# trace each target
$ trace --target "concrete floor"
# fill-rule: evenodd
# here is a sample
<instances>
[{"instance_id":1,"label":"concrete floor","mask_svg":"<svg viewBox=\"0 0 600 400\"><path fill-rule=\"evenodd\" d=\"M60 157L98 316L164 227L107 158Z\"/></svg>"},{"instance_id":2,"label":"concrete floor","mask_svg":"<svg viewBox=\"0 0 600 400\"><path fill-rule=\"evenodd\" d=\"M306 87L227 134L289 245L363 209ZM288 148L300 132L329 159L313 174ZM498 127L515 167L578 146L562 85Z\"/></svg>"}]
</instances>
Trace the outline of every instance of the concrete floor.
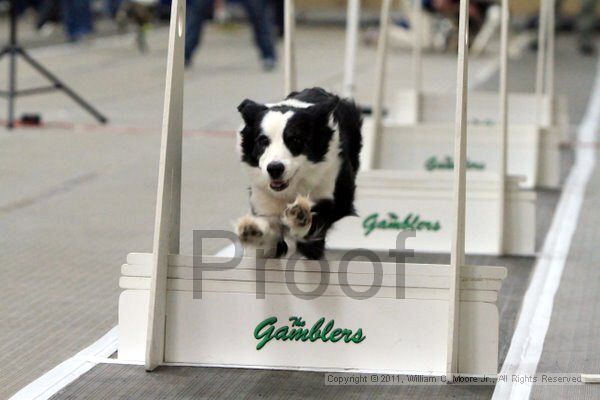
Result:
<instances>
[{"instance_id":1,"label":"concrete floor","mask_svg":"<svg viewBox=\"0 0 600 400\"><path fill-rule=\"evenodd\" d=\"M100 126L62 94L25 98L17 103L19 112L41 112L46 126L8 131L0 127L0 292L4 295L0 308L0 398L5 398L99 338L116 324L119 268L129 251L151 251L165 67L166 29L156 29L150 34L151 51L143 56L135 50L132 36L111 37L78 46L57 46L38 49L32 53L110 117L110 125ZM282 97L282 70L267 74L261 71L247 28L222 29L211 27L193 70L186 72L182 245L183 252L190 252L192 229L228 228L233 220L246 211L245 181L236 160L234 131L240 122L235 106L247 96L261 102ZM162 398L233 397L310 397L319 394L360 398L378 394L382 397L447 397L490 398L491 388L439 387L434 392L421 388L379 388L372 393L364 389L324 390L322 374L233 370L165 368L155 374L144 374L140 367L106 365L97 367L58 394L55 398L150 398L150 394ZM343 31L332 28L299 29L299 86L321 85L339 91L342 77ZM571 38L559 41L557 88L570 97L572 123L579 123L593 79L595 59L580 59L573 50ZM426 87L450 91L454 88L455 57L446 55L432 55L425 58ZM370 103L374 53L373 48L360 48L357 98L364 103ZM397 53L390 58L389 88L410 86L410 61L407 54ZM510 75L522 91L532 86L534 56L525 52ZM24 67L18 74L24 88L41 83L40 78ZM471 63L472 76L476 76L494 57L490 54ZM514 322L518 309L518 298L507 318ZM208 243L206 251L217 251L224 243ZM550 213L557 193L547 196ZM577 250L579 255L591 251L592 244ZM6 63L0 63L0 76L6 76ZM495 86L493 75L483 86ZM6 119L2 101L0 119Z\"/></svg>"}]
</instances>

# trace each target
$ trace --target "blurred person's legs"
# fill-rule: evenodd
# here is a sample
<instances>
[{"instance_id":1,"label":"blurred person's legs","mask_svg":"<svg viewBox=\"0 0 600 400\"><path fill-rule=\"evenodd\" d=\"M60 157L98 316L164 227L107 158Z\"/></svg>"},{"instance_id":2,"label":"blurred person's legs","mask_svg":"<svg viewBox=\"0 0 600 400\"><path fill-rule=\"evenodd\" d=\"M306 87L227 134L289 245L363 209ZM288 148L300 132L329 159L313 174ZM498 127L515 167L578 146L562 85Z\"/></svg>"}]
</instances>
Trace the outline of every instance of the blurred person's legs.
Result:
<instances>
[{"instance_id":1,"label":"blurred person's legs","mask_svg":"<svg viewBox=\"0 0 600 400\"><path fill-rule=\"evenodd\" d=\"M125 32L130 22L134 23L136 27L136 41L138 48L141 52L145 52L149 49L147 34L151 22L153 18L153 13L152 6L147 1L129 0L109 0L113 7L115 7L113 16L121 32Z\"/></svg>"},{"instance_id":2,"label":"blurred person's legs","mask_svg":"<svg viewBox=\"0 0 600 400\"><path fill-rule=\"evenodd\" d=\"M595 52L595 47L593 41L594 30L596 22L596 12L597 0L581 0L581 9L577 17L576 24L579 37L579 46L580 50L583 54L590 55Z\"/></svg>"},{"instance_id":3,"label":"blurred person's legs","mask_svg":"<svg viewBox=\"0 0 600 400\"><path fill-rule=\"evenodd\" d=\"M159 20L164 21L169 21L170 12L171 6L171 0L159 0L157 6L157 16Z\"/></svg>"},{"instance_id":4,"label":"blurred person's legs","mask_svg":"<svg viewBox=\"0 0 600 400\"><path fill-rule=\"evenodd\" d=\"M42 2L39 0L15 0L15 5L17 14L20 15L29 7L36 9L40 7ZM10 1L12 0L7 0Z\"/></svg>"},{"instance_id":5,"label":"blurred person's legs","mask_svg":"<svg viewBox=\"0 0 600 400\"><path fill-rule=\"evenodd\" d=\"M259 49L264 69L269 70L274 68L276 61L276 55L273 40L271 15L267 0L243 0L242 3L246 11L249 20L253 27L254 39ZM192 59L194 53L200 44L202 39L202 33L204 22L211 16L215 4L215 0L186 0L188 9L186 19L185 63L188 67L191 63Z\"/></svg>"},{"instance_id":6,"label":"blurred person's legs","mask_svg":"<svg viewBox=\"0 0 600 400\"><path fill-rule=\"evenodd\" d=\"M41 2L38 12L38 15L36 23L36 27L38 30L43 28L48 22L59 23L61 18L60 11L60 0L46 0Z\"/></svg>"},{"instance_id":7,"label":"blurred person's legs","mask_svg":"<svg viewBox=\"0 0 600 400\"><path fill-rule=\"evenodd\" d=\"M271 0L272 4L273 15L273 19L277 36L282 38L284 34L284 0Z\"/></svg>"},{"instance_id":8,"label":"blurred person's legs","mask_svg":"<svg viewBox=\"0 0 600 400\"><path fill-rule=\"evenodd\" d=\"M123 0L106 0L105 3L105 7L106 11L111 18L115 18L120 7L123 2Z\"/></svg>"},{"instance_id":9,"label":"blurred person's legs","mask_svg":"<svg viewBox=\"0 0 600 400\"><path fill-rule=\"evenodd\" d=\"M210 17L212 9L214 8L215 0L186 0L187 7L186 18L185 58L186 67L190 65L192 60L193 55L200 43L202 38L202 33L204 21Z\"/></svg>"},{"instance_id":10,"label":"blurred person's legs","mask_svg":"<svg viewBox=\"0 0 600 400\"><path fill-rule=\"evenodd\" d=\"M271 70L275 67L276 59L275 49L273 41L273 20L271 11L268 0L243 0L242 3L246 11L251 24L252 24L255 42L258 47L261 54L264 69Z\"/></svg>"},{"instance_id":11,"label":"blurred person's legs","mask_svg":"<svg viewBox=\"0 0 600 400\"><path fill-rule=\"evenodd\" d=\"M86 35L91 33L93 29L92 22L92 14L90 0L61 0L62 12L64 23L69 40L73 41L77 41Z\"/></svg>"}]
</instances>

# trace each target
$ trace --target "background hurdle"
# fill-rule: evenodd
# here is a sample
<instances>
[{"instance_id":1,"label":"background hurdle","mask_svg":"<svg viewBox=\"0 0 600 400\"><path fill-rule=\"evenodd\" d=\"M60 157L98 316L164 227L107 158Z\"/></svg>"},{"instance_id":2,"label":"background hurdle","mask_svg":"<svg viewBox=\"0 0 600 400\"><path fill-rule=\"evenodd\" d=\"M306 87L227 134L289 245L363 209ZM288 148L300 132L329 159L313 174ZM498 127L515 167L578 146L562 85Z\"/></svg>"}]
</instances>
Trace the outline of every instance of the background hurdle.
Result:
<instances>
[{"instance_id":1,"label":"background hurdle","mask_svg":"<svg viewBox=\"0 0 600 400\"><path fill-rule=\"evenodd\" d=\"M554 41L553 30L548 27L548 20L553 18L554 8L550 13L544 2L542 4L540 29L538 31L539 40L545 44L540 46L535 80L539 82L534 93L523 93L513 92L508 97L509 107L512 111L508 122L511 128L519 126L519 130L538 130L539 134L527 136L539 137L538 141L526 147L534 146L538 164L531 165L523 163L519 157L509 157L509 170L514 174L527 173L526 187L540 186L547 187L558 187L560 178L559 145L561 140L566 140L568 131L568 118L565 98L555 96L553 85ZM425 123L422 127L425 134L439 128L427 125L448 122L453 119L453 95L423 90L422 78L422 58L419 38L421 31L421 9L418 3L414 3L411 22L414 26L415 36L412 53L413 88L409 90L399 90L386 116L386 125L397 126L405 126ZM477 99L469 107L472 117L469 122L478 125L482 122L490 121L498 126L501 122L497 115L491 111L496 101L493 93L476 91L471 94L471 99ZM511 143L510 138L515 137L516 133L508 136ZM551 21L552 28L555 22Z\"/></svg>"},{"instance_id":2,"label":"background hurdle","mask_svg":"<svg viewBox=\"0 0 600 400\"><path fill-rule=\"evenodd\" d=\"M535 250L535 232L524 225L533 226L535 219L535 193L517 191L512 177L510 185L506 184L507 174L508 111L506 71L508 67L508 2L503 5L500 60L501 78L497 98L500 122L497 127L477 127L478 131L487 130L496 137L492 147L497 153L494 176L472 171L469 175L473 178L470 193L479 193L471 197L471 202L480 199L486 189L486 198L495 197L493 205L489 205L483 215L471 215L471 221L476 221L478 217L486 220L493 219L496 225L487 231L475 234L476 230L471 228L472 235L476 240L470 242L469 252L483 254L508 254L531 255ZM359 177L358 210L362 217L375 212L383 213L390 210L391 201L376 201L373 197L377 191L400 202L406 196L407 206L398 210L398 214L413 211L407 204L417 203L410 199L422 196L430 204L432 196L445 197L446 184L439 185L439 190L433 196L430 186L423 183L423 191L418 191L416 177L442 183L444 178L450 179L451 173L421 173L404 166L411 163L411 155L400 149L401 156L406 162L392 162L389 153L390 142L387 141L385 166L379 165L383 160L381 156L383 124L383 104L389 19L391 6L383 2L381 10L381 27L376 62L376 89L374 98L373 115L364 129L364 147L362 157L363 177ZM372 239L367 239L360 226L361 222L352 217L340 222L340 229L333 231L329 241L333 248L346 248L359 245L361 238L365 241L364 247L380 249L389 247L391 234L379 233ZM451 239L438 234L421 233L420 238L412 241L415 250L427 252L445 252L449 248L439 242L448 240L448 247ZM411 130L391 132L389 127L386 131L388 137L395 135L412 143ZM419 211L435 213L440 218L439 208L419 203ZM443 128L437 136L427 135L427 143L441 138L448 148L451 140L443 137ZM519 231L511 231L513 237L506 240L507 230L504 226L507 218L513 221L506 224L512 228L520 227ZM494 237L498 242L492 245L483 243L482 237ZM403 198L399 189L404 185L410 190ZM419 150L419 144L406 144L407 148ZM481 185L489 178L495 182L493 186ZM424 132L413 132L416 143ZM384 182L392 180L397 190L390 190L389 184ZM482 139L480 134L474 138L479 145ZM417 161L422 154L416 151L414 156ZM505 199L510 188L510 203ZM449 226L450 222L445 220L442 225ZM416 6L413 10L417 15L419 11ZM369 195L361 195L361 189L364 194L368 191ZM416 45L414 52L419 53ZM507 211L508 205L513 210Z\"/></svg>"}]
</instances>

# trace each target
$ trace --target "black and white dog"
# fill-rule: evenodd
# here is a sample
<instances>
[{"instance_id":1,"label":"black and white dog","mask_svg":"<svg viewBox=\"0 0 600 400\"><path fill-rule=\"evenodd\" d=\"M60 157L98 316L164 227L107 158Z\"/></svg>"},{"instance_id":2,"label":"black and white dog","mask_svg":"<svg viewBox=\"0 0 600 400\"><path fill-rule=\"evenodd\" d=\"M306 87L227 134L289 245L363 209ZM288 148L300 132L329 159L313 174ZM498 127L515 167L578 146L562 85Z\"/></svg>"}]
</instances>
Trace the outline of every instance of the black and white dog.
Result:
<instances>
[{"instance_id":1,"label":"black and white dog","mask_svg":"<svg viewBox=\"0 0 600 400\"><path fill-rule=\"evenodd\" d=\"M362 124L361 113L354 102L340 98L319 87L291 93L284 101L272 104L259 104L250 100L244 100L238 107L244 122L238 136L238 147L243 165L250 179L250 197L251 213L237 221L236 232L246 248L262 249L265 257L278 257L295 250L309 259L319 259L323 257L327 232L334 223L343 217L354 214L355 177L359 166L359 154L362 146L361 129Z\"/></svg>"}]
</instances>

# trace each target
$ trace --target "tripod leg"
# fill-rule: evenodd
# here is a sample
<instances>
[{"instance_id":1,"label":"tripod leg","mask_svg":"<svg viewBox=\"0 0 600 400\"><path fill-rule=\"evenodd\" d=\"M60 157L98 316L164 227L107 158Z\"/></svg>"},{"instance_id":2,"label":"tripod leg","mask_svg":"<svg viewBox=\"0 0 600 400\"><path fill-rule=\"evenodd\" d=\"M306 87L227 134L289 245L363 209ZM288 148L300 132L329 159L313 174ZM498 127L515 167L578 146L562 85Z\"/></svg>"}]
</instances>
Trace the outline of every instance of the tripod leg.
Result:
<instances>
[{"instance_id":1,"label":"tripod leg","mask_svg":"<svg viewBox=\"0 0 600 400\"><path fill-rule=\"evenodd\" d=\"M14 108L16 96L16 54L14 48L8 50L9 60L9 84L7 100L8 106L8 118L7 125L8 129L14 128Z\"/></svg>"},{"instance_id":2,"label":"tripod leg","mask_svg":"<svg viewBox=\"0 0 600 400\"><path fill-rule=\"evenodd\" d=\"M101 123L105 123L108 121L106 117L97 110L90 104L76 93L44 67L30 56L27 52L22 49L18 49L19 54L36 70L47 79L53 83L56 87L64 92L83 108L97 119Z\"/></svg>"}]
</instances>

